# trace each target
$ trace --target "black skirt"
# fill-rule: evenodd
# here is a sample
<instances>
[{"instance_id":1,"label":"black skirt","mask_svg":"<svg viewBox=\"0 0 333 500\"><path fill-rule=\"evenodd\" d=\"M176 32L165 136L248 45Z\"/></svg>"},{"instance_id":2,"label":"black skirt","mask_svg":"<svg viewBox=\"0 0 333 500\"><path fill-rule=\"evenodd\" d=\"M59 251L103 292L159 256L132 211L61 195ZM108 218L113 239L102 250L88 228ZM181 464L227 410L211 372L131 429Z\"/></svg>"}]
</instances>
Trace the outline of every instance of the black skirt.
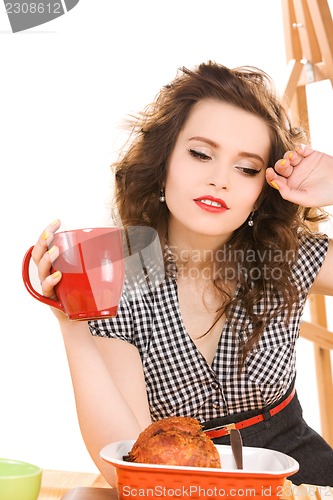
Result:
<instances>
[{"instance_id":1,"label":"black skirt","mask_svg":"<svg viewBox=\"0 0 333 500\"><path fill-rule=\"evenodd\" d=\"M289 405L271 418L268 410L283 401L292 391L292 386L283 398L274 404L264 409L239 413L212 420L203 424L205 429L210 429L230 423L236 423L259 414L265 414L264 421L241 430L243 445L250 447L261 447L283 452L298 461L300 467L298 472L289 477L293 484L298 485L303 483L321 486L333 486L333 449L321 436L307 425L302 416L302 410L296 393ZM214 443L227 445L231 444L229 435L213 439Z\"/></svg>"}]
</instances>

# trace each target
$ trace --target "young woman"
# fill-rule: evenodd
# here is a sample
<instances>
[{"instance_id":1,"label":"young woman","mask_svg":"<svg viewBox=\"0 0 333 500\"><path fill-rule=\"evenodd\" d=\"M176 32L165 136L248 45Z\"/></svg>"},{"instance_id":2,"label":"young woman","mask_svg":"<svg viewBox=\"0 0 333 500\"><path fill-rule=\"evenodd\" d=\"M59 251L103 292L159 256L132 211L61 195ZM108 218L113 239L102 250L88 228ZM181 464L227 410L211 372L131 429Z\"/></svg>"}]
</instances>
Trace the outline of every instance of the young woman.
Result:
<instances>
[{"instance_id":1,"label":"young woman","mask_svg":"<svg viewBox=\"0 0 333 500\"><path fill-rule=\"evenodd\" d=\"M279 450L297 458L301 470L291 478L296 485L302 482L333 486L333 449L304 422L295 390L295 349L303 308L309 293L333 295L333 248L327 237L310 229L311 221L320 221L320 213L310 208L333 204L333 158L303 145L306 141L301 131L291 125L286 112L275 95L268 77L258 69L244 67L231 70L212 61L191 71L185 68L131 124L131 141L115 166L116 193L115 200L121 224L125 226L150 226L158 232L165 254L165 279L150 294L145 287L133 294L123 294L117 317L84 323L70 321L56 309L69 361L82 435L93 459L111 485L113 480L110 470L99 457L100 448L115 440L135 438L151 421L172 415L192 416L200 420L216 442L229 443L227 423L238 423L245 446L261 446ZM51 262L58 256L58 248L47 251L61 222L55 221L42 234L35 246L33 254L45 296L55 297L54 287L62 277L58 274L50 275Z\"/></svg>"}]
</instances>

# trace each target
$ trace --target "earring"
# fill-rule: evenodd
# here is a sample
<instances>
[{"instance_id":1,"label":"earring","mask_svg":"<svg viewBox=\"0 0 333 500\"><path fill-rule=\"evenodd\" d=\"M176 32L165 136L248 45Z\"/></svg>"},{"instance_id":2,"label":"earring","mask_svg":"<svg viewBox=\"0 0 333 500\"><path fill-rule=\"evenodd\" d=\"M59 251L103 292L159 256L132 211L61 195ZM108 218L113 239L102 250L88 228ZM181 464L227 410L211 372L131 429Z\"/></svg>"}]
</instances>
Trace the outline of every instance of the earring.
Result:
<instances>
[{"instance_id":1,"label":"earring","mask_svg":"<svg viewBox=\"0 0 333 500\"><path fill-rule=\"evenodd\" d=\"M163 189L160 190L160 195L159 200L161 203L165 202L165 194Z\"/></svg>"},{"instance_id":2,"label":"earring","mask_svg":"<svg viewBox=\"0 0 333 500\"><path fill-rule=\"evenodd\" d=\"M248 226L252 227L254 225L253 216L255 212L253 210L248 220Z\"/></svg>"}]
</instances>

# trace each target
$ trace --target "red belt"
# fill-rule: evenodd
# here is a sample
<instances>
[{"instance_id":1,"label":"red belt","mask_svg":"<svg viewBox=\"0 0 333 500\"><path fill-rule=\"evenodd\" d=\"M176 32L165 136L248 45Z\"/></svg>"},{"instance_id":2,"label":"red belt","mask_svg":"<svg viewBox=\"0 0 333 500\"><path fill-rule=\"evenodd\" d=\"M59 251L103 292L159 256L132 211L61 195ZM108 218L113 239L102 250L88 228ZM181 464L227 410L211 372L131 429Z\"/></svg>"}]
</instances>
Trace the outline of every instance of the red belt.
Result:
<instances>
[{"instance_id":1,"label":"red belt","mask_svg":"<svg viewBox=\"0 0 333 500\"><path fill-rule=\"evenodd\" d=\"M264 414L260 414L253 417L236 423L232 423L224 425L225 426L205 430L205 434L207 434L211 439L215 438L225 436L230 434L231 429L238 429L240 430L256 424L261 422L267 419ZM295 387L288 397L279 404L271 409L268 413L272 417L278 413L286 407L290 403L293 398L295 394Z\"/></svg>"}]
</instances>

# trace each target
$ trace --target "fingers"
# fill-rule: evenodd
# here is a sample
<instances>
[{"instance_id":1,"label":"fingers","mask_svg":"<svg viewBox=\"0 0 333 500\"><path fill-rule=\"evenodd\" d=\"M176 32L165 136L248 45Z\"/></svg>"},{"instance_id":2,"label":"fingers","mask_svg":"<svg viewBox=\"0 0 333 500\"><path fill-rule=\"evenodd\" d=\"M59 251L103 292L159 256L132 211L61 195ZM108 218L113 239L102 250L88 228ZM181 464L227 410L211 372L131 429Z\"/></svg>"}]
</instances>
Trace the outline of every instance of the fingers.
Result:
<instances>
[{"instance_id":1,"label":"fingers","mask_svg":"<svg viewBox=\"0 0 333 500\"><path fill-rule=\"evenodd\" d=\"M51 273L52 264L59 255L59 250L57 246L52 245L53 236L55 232L60 226L60 221L56 220L46 228L40 236L32 252L32 257L35 263L38 267L38 274L43 293L46 297L55 298L54 286L61 280L61 273L59 272Z\"/></svg>"},{"instance_id":2,"label":"fingers","mask_svg":"<svg viewBox=\"0 0 333 500\"><path fill-rule=\"evenodd\" d=\"M288 179L282 176L278 176L275 172L273 168L268 168L266 171L266 179L272 188L278 190L282 198L288 201L304 206L305 198L305 193L297 189L291 188L288 184Z\"/></svg>"},{"instance_id":3,"label":"fingers","mask_svg":"<svg viewBox=\"0 0 333 500\"><path fill-rule=\"evenodd\" d=\"M47 227L40 236L32 252L32 257L36 265L38 266L41 259L49 247L53 239L54 232L59 228L61 224L59 220L57 219L48 226Z\"/></svg>"},{"instance_id":4,"label":"fingers","mask_svg":"<svg viewBox=\"0 0 333 500\"><path fill-rule=\"evenodd\" d=\"M271 187L275 189L280 191L281 189L282 183L285 183L285 178L278 176L275 171L272 167L270 167L266 169L266 180Z\"/></svg>"},{"instance_id":5,"label":"fingers","mask_svg":"<svg viewBox=\"0 0 333 500\"><path fill-rule=\"evenodd\" d=\"M54 288L59 282L60 281L62 276L60 272L56 271L50 275L50 274L47 275L45 279L41 282L43 295L46 297L55 299L57 298L55 293Z\"/></svg>"},{"instance_id":6,"label":"fingers","mask_svg":"<svg viewBox=\"0 0 333 500\"><path fill-rule=\"evenodd\" d=\"M305 194L301 191L289 187L287 178L280 176L278 176L273 168L268 168L266 171L266 179L272 188L278 190L282 198L286 200L291 201L294 203L301 205L304 203Z\"/></svg>"},{"instance_id":7,"label":"fingers","mask_svg":"<svg viewBox=\"0 0 333 500\"><path fill-rule=\"evenodd\" d=\"M304 158L308 157L309 155L313 153L314 150L308 146L306 145L301 145L296 148L295 149L298 155Z\"/></svg>"},{"instance_id":8,"label":"fingers","mask_svg":"<svg viewBox=\"0 0 333 500\"><path fill-rule=\"evenodd\" d=\"M302 159L307 157L314 152L309 146L301 145L292 150L294 151L287 151L282 158L275 163L274 168L269 167L266 171L266 177L267 181L273 188L281 190L285 188L284 179L288 179L292 174L295 168L301 163Z\"/></svg>"},{"instance_id":9,"label":"fingers","mask_svg":"<svg viewBox=\"0 0 333 500\"><path fill-rule=\"evenodd\" d=\"M283 159L280 159L276 162L274 167L276 172L283 177L287 178L291 176L295 167L301 163L302 159L310 155L314 151L307 146L299 146L293 151L287 151L284 155Z\"/></svg>"}]
</instances>

